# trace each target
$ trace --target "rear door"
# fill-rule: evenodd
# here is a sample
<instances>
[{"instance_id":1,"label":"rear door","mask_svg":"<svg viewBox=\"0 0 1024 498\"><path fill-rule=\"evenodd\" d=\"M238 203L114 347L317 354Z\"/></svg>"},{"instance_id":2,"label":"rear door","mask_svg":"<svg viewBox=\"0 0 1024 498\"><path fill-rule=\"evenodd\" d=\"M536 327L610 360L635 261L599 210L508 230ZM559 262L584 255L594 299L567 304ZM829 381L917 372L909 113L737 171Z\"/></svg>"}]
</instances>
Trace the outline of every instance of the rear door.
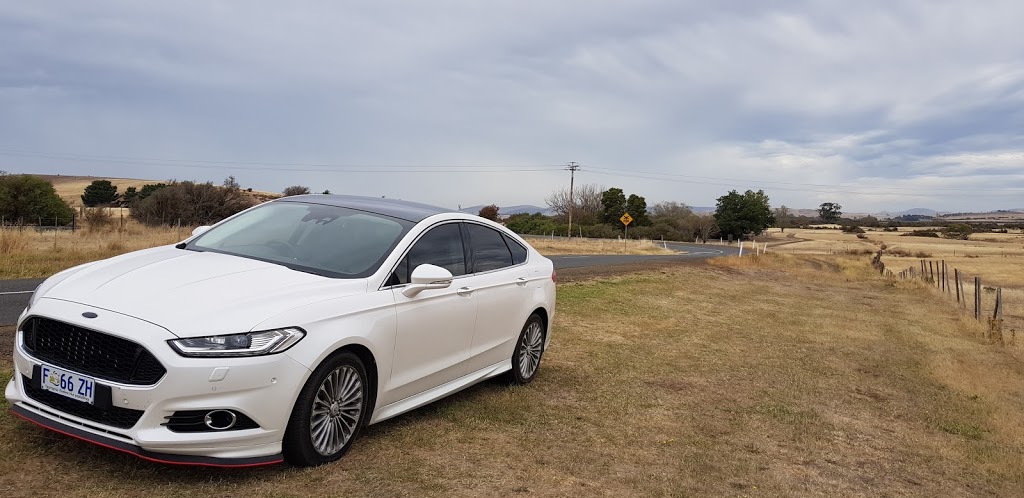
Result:
<instances>
[{"instance_id":1,"label":"rear door","mask_svg":"<svg viewBox=\"0 0 1024 498\"><path fill-rule=\"evenodd\" d=\"M425 232L414 244L396 268L390 281L397 311L397 332L391 380L383 400L384 404L395 402L449 382L466 374L471 344L477 317L477 300L474 293L462 290L467 279L467 263L460 222L438 224ZM422 264L431 264L448 269L455 277L451 286L445 289L425 290L410 298L401 293L415 267Z\"/></svg>"},{"instance_id":2,"label":"rear door","mask_svg":"<svg viewBox=\"0 0 1024 498\"><path fill-rule=\"evenodd\" d=\"M526 255L525 248L506 238L496 229L476 223L466 223L464 227L469 242L471 274L467 282L478 302L478 316L471 349L468 371L472 372L511 359L515 343L529 313L529 300L528 271L525 264ZM509 242L517 244L515 254L509 246Z\"/></svg>"}]
</instances>

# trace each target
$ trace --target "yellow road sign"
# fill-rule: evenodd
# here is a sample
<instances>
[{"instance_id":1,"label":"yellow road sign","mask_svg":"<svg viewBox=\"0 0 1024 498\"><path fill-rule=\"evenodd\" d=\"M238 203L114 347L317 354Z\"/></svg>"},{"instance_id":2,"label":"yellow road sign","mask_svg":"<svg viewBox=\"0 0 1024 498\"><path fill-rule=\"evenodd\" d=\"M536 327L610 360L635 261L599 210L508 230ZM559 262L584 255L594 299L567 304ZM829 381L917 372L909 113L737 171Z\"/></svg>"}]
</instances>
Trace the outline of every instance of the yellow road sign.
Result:
<instances>
[{"instance_id":1,"label":"yellow road sign","mask_svg":"<svg viewBox=\"0 0 1024 498\"><path fill-rule=\"evenodd\" d=\"M625 225L628 226L633 220L629 213L624 213L622 217L620 217L620 221Z\"/></svg>"}]
</instances>

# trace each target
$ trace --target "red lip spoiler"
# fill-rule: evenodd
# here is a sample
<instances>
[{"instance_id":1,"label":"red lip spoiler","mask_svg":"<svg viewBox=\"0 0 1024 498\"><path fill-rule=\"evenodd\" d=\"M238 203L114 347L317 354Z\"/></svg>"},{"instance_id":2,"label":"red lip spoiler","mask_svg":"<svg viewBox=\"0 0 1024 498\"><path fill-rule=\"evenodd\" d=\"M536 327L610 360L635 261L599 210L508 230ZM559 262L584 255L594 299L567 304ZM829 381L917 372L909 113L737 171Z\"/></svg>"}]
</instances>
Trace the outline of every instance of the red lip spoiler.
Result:
<instances>
[{"instance_id":1,"label":"red lip spoiler","mask_svg":"<svg viewBox=\"0 0 1024 498\"><path fill-rule=\"evenodd\" d=\"M68 436L113 450L130 454L144 460L164 464L232 468L241 468L277 464L283 462L283 458L281 454L260 457L240 458L218 458L188 455L167 454L148 451L131 444L87 432L66 424L51 420L17 405L12 405L10 409L11 413L27 421L42 427Z\"/></svg>"}]
</instances>

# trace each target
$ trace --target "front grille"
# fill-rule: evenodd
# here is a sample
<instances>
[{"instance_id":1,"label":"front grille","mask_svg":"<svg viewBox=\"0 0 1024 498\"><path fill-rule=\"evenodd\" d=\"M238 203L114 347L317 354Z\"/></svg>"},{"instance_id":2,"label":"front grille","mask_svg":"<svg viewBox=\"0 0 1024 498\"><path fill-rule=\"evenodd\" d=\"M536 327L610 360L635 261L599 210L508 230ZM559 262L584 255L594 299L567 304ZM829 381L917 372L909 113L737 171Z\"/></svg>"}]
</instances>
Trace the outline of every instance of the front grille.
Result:
<instances>
[{"instance_id":1,"label":"front grille","mask_svg":"<svg viewBox=\"0 0 1024 498\"><path fill-rule=\"evenodd\" d=\"M114 406L102 407L75 400L40 388L29 377L22 376L23 383L27 396L39 403L58 411L106 425L123 429L131 429L143 415L144 411L122 408ZM109 387L97 384L97 404L106 401L109 405ZM107 388L106 400L102 400L103 396L99 391L100 387Z\"/></svg>"},{"instance_id":2,"label":"front grille","mask_svg":"<svg viewBox=\"0 0 1024 498\"><path fill-rule=\"evenodd\" d=\"M156 383L167 371L152 354L141 345L128 340L58 321L40 317L31 317L23 325L25 351L39 360L97 378L132 385L151 385Z\"/></svg>"}]
</instances>

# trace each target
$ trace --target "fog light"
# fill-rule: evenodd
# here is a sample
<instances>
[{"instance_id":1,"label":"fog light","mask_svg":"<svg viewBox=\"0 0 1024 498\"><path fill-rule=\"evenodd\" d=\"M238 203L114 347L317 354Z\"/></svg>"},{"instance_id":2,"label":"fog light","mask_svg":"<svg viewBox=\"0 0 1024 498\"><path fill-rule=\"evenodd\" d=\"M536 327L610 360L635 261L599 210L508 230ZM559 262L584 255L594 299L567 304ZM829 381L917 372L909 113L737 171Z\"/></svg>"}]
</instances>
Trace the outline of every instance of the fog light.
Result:
<instances>
[{"instance_id":1,"label":"fog light","mask_svg":"<svg viewBox=\"0 0 1024 498\"><path fill-rule=\"evenodd\" d=\"M207 413L204 418L205 425L211 429L216 430L226 430L231 428L235 425L237 418L234 412L226 410L214 410Z\"/></svg>"}]
</instances>

